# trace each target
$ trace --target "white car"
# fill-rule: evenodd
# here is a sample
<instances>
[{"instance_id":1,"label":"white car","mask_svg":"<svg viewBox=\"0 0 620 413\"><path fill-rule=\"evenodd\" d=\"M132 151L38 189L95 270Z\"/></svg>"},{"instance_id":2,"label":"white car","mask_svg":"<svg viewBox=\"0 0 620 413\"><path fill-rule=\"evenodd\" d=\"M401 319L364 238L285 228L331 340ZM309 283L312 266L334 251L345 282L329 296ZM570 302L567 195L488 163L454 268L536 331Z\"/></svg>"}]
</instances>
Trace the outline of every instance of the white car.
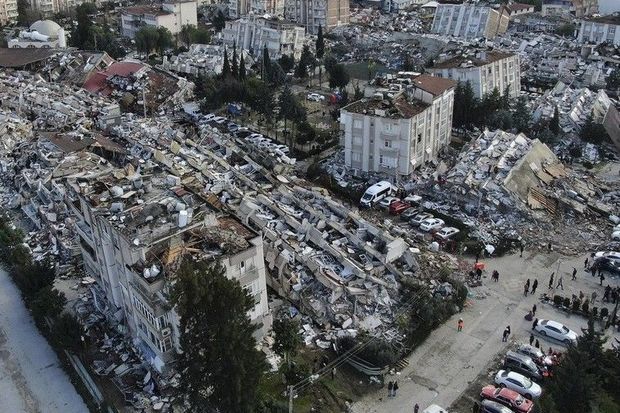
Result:
<instances>
[{"instance_id":1,"label":"white car","mask_svg":"<svg viewBox=\"0 0 620 413\"><path fill-rule=\"evenodd\" d=\"M421 222L420 227L421 230L427 232L434 230L437 230L444 226L445 222L443 220L436 218L428 218Z\"/></svg>"},{"instance_id":2,"label":"white car","mask_svg":"<svg viewBox=\"0 0 620 413\"><path fill-rule=\"evenodd\" d=\"M618 231L614 231L612 234L612 240L616 241L620 241L620 230Z\"/></svg>"},{"instance_id":3,"label":"white car","mask_svg":"<svg viewBox=\"0 0 620 413\"><path fill-rule=\"evenodd\" d=\"M379 203L380 208L385 209L389 209L390 205L395 202L400 200L399 198L390 196L386 196L388 197L384 197Z\"/></svg>"},{"instance_id":4,"label":"white car","mask_svg":"<svg viewBox=\"0 0 620 413\"><path fill-rule=\"evenodd\" d=\"M538 321L538 323L535 328L535 329L540 335L549 337L555 339L564 343L568 345L576 343L577 339L577 333L571 330L564 325L560 323L555 321L542 319Z\"/></svg>"},{"instance_id":5,"label":"white car","mask_svg":"<svg viewBox=\"0 0 620 413\"><path fill-rule=\"evenodd\" d=\"M411 226L418 226L425 220L431 218L433 218L433 215L429 213L423 212L422 212L413 217L410 221Z\"/></svg>"},{"instance_id":6,"label":"white car","mask_svg":"<svg viewBox=\"0 0 620 413\"><path fill-rule=\"evenodd\" d=\"M539 385L528 378L518 373L505 370L499 370L495 377L495 383L501 387L505 387L514 391L529 399L536 399L540 397L542 393L542 389Z\"/></svg>"},{"instance_id":7,"label":"white car","mask_svg":"<svg viewBox=\"0 0 620 413\"><path fill-rule=\"evenodd\" d=\"M421 202L422 198L421 196L411 194L404 198L404 201L409 203L412 204L418 204Z\"/></svg>"},{"instance_id":8,"label":"white car","mask_svg":"<svg viewBox=\"0 0 620 413\"><path fill-rule=\"evenodd\" d=\"M307 100L312 101L319 102L325 100L325 96L322 95L317 93L309 93L307 96Z\"/></svg>"},{"instance_id":9,"label":"white car","mask_svg":"<svg viewBox=\"0 0 620 413\"><path fill-rule=\"evenodd\" d=\"M456 228L452 227L445 227L441 229L434 235L444 240L446 240L450 238L460 232L460 230Z\"/></svg>"}]
</instances>

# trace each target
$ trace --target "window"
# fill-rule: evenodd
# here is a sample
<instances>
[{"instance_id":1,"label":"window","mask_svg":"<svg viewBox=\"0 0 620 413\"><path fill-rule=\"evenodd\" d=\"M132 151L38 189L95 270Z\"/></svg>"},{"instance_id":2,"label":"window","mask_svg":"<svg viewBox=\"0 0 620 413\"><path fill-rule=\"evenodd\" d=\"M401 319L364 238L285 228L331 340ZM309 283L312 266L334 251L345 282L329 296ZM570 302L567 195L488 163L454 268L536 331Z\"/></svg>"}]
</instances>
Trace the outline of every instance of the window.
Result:
<instances>
[{"instance_id":1,"label":"window","mask_svg":"<svg viewBox=\"0 0 620 413\"><path fill-rule=\"evenodd\" d=\"M385 140L384 143L384 147L389 148L393 147L392 146L392 142L388 140Z\"/></svg>"},{"instance_id":2,"label":"window","mask_svg":"<svg viewBox=\"0 0 620 413\"><path fill-rule=\"evenodd\" d=\"M417 139L417 143L421 143L422 139L422 134L418 134Z\"/></svg>"},{"instance_id":3,"label":"window","mask_svg":"<svg viewBox=\"0 0 620 413\"><path fill-rule=\"evenodd\" d=\"M355 128L362 128L362 120L356 119L355 121L354 119L353 126Z\"/></svg>"},{"instance_id":4,"label":"window","mask_svg":"<svg viewBox=\"0 0 620 413\"><path fill-rule=\"evenodd\" d=\"M245 261L241 261L239 264L240 269L243 270L245 267Z\"/></svg>"}]
</instances>

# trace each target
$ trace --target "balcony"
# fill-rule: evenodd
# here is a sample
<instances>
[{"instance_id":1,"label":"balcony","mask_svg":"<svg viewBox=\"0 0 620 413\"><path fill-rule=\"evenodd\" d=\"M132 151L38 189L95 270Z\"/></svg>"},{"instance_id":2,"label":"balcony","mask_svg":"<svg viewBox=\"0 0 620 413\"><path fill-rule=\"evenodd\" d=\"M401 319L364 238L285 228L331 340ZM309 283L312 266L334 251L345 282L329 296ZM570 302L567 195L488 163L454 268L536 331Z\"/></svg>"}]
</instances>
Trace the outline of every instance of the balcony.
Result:
<instances>
[{"instance_id":1,"label":"balcony","mask_svg":"<svg viewBox=\"0 0 620 413\"><path fill-rule=\"evenodd\" d=\"M140 275L139 275L132 271L132 275L130 283L133 288L148 304L154 308L160 308L165 304L156 293L161 292L165 284L165 279L162 274L159 275L153 279L147 279Z\"/></svg>"},{"instance_id":2,"label":"balcony","mask_svg":"<svg viewBox=\"0 0 620 413\"><path fill-rule=\"evenodd\" d=\"M78 221L75 227L78 234L94 251L96 248L92 232L89 226L83 221Z\"/></svg>"}]
</instances>

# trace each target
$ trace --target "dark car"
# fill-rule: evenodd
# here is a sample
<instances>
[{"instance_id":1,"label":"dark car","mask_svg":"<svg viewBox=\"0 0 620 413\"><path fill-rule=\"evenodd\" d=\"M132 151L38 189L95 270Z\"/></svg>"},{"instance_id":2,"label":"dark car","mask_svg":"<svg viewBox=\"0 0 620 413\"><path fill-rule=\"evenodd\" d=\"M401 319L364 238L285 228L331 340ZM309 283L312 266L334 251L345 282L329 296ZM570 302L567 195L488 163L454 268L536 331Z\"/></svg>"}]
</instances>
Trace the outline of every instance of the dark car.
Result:
<instances>
[{"instance_id":1,"label":"dark car","mask_svg":"<svg viewBox=\"0 0 620 413\"><path fill-rule=\"evenodd\" d=\"M511 409L497 402L490 400L483 400L480 405L479 413L513 413Z\"/></svg>"},{"instance_id":2,"label":"dark car","mask_svg":"<svg viewBox=\"0 0 620 413\"><path fill-rule=\"evenodd\" d=\"M616 275L620 275L620 260L604 257L602 257L595 260L593 267L598 270L599 268L605 271Z\"/></svg>"},{"instance_id":3,"label":"dark car","mask_svg":"<svg viewBox=\"0 0 620 413\"><path fill-rule=\"evenodd\" d=\"M537 364L533 361L531 357L512 351L508 351L505 356L504 361L504 367L511 371L514 371L539 382L545 376Z\"/></svg>"}]
</instances>

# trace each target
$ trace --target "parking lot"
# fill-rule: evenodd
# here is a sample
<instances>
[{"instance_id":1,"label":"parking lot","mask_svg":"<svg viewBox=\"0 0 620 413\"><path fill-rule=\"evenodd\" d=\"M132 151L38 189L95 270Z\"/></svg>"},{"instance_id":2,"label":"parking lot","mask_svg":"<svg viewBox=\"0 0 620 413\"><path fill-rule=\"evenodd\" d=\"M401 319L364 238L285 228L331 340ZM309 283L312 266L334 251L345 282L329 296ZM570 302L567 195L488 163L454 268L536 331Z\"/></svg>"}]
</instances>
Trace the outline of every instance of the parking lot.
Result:
<instances>
[{"instance_id":1,"label":"parking lot","mask_svg":"<svg viewBox=\"0 0 620 413\"><path fill-rule=\"evenodd\" d=\"M470 412L474 400L479 400L478 396L483 385L492 383L499 360L515 342L528 343L532 323L523 318L535 303L538 307L536 317L557 320L578 333L588 323L584 317L558 310L550 304L544 304L538 299L541 293L546 292L550 274L555 271L557 276L561 274L564 280L564 290L557 291L565 296L573 294L597 292L601 298L603 290L598 281L583 270L585 255L577 257L563 257L556 253L540 253L526 248L522 259L518 254L483 260L486 265L482 286L470 289L470 297L464 310L438 329L407 359L409 365L397 374L386 377L386 381L397 380L400 388L396 397L388 398L386 389L378 385L376 391L354 405L352 410L357 413L402 412L412 412L415 404L419 404L421 411L431 404L437 404L446 408L451 412ZM539 286L535 295L523 296L523 285L528 278L532 281L538 279ZM563 345L559 342L538 336L542 348L562 349ZM502 331L510 324L512 333L507 342L502 342ZM608 276L605 282L613 287L620 284L617 277ZM498 283L491 281L490 274L495 269L500 273ZM579 270L576 281L569 281L573 266ZM456 332L458 318L464 318L463 332ZM607 330L607 334L620 338L619 332ZM612 340L608 340L607 345L611 345ZM610 303L606 307L613 308Z\"/></svg>"}]
</instances>

